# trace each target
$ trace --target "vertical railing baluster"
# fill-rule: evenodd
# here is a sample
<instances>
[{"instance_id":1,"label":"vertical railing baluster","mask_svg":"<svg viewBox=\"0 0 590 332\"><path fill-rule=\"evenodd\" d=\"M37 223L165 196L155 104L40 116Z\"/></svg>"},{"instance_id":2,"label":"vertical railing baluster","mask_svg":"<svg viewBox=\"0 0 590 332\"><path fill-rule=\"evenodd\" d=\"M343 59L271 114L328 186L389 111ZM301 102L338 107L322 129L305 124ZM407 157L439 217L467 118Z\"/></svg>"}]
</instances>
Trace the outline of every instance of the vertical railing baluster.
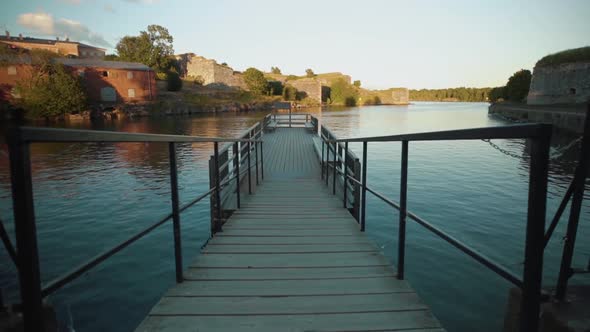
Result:
<instances>
[{"instance_id":1,"label":"vertical railing baluster","mask_svg":"<svg viewBox=\"0 0 590 332\"><path fill-rule=\"evenodd\" d=\"M174 142L169 142L169 159L170 171L171 193L173 227L174 247L176 274L176 279L177 283L183 282L182 254L180 222L179 203L178 183L177 168L176 147Z\"/></svg>"},{"instance_id":2,"label":"vertical railing baluster","mask_svg":"<svg viewBox=\"0 0 590 332\"><path fill-rule=\"evenodd\" d=\"M234 158L235 162L236 178L236 188L237 204L237 208L240 209L241 207L240 186L240 179L241 181L240 172L240 166L241 160L240 156L241 146L240 142L235 142L234 148L235 152L236 150Z\"/></svg>"},{"instance_id":3,"label":"vertical railing baluster","mask_svg":"<svg viewBox=\"0 0 590 332\"><path fill-rule=\"evenodd\" d=\"M258 155L258 142L256 142L254 143L255 149L255 162L256 180L256 184L258 187L259 183L259 167L258 162L259 164ZM256 139L256 136L255 137Z\"/></svg>"},{"instance_id":4,"label":"vertical railing baluster","mask_svg":"<svg viewBox=\"0 0 590 332\"><path fill-rule=\"evenodd\" d=\"M9 149L9 153L11 177L11 185L13 201L13 209L15 226L16 246L18 261L18 272L24 327L23 331L45 331L41 287L41 283L34 206L33 188L32 183L30 153L30 144L22 140L19 129L14 129L7 138Z\"/></svg>"},{"instance_id":5,"label":"vertical railing baluster","mask_svg":"<svg viewBox=\"0 0 590 332\"><path fill-rule=\"evenodd\" d=\"M320 133L320 137L322 138L322 146L321 163L321 177L323 180L324 176L324 142L323 138Z\"/></svg>"},{"instance_id":6,"label":"vertical railing baluster","mask_svg":"<svg viewBox=\"0 0 590 332\"><path fill-rule=\"evenodd\" d=\"M249 194L252 194L251 175L251 160L250 156L251 146L251 141L248 141L247 144L247 151L248 177L248 188ZM250 140L251 139L251 135L249 135Z\"/></svg>"},{"instance_id":7,"label":"vertical railing baluster","mask_svg":"<svg viewBox=\"0 0 590 332\"><path fill-rule=\"evenodd\" d=\"M566 235L564 238L564 246L562 254L562 258L556 291L556 298L564 301L567 290L568 281L572 274L571 264L573 259L574 249L582 204L584 198L585 184L588 172L588 167L590 163L590 103L586 113L584 133L581 146L579 158L579 162L577 166L572 184L572 196L567 228Z\"/></svg>"},{"instance_id":8,"label":"vertical railing baluster","mask_svg":"<svg viewBox=\"0 0 590 332\"><path fill-rule=\"evenodd\" d=\"M367 174L367 141L363 141L363 152L362 175L362 194L361 205L362 203L361 212L361 231L364 232L365 230L366 212L366 208Z\"/></svg>"},{"instance_id":9,"label":"vertical railing baluster","mask_svg":"<svg viewBox=\"0 0 590 332\"><path fill-rule=\"evenodd\" d=\"M524 265L520 325L520 332L533 331L538 331L540 310L543 262L545 221L547 190L548 164L551 129L541 131L540 135L531 139L531 151L528 208L527 216Z\"/></svg>"},{"instance_id":10,"label":"vertical railing baluster","mask_svg":"<svg viewBox=\"0 0 590 332\"><path fill-rule=\"evenodd\" d=\"M404 280L405 262L405 250L406 228L407 206L407 183L408 161L408 141L402 141L401 169L400 190L400 199L399 222L398 242L398 246L397 279Z\"/></svg>"},{"instance_id":11,"label":"vertical railing baluster","mask_svg":"<svg viewBox=\"0 0 590 332\"><path fill-rule=\"evenodd\" d=\"M260 145L261 161L261 177L264 182L264 163L263 146L263 141L260 141Z\"/></svg>"},{"instance_id":12,"label":"vertical railing baluster","mask_svg":"<svg viewBox=\"0 0 590 332\"><path fill-rule=\"evenodd\" d=\"M222 229L222 222L221 217L222 219L221 195L220 178L219 159L218 142L214 142L214 156L215 172L216 188L215 192L217 204L216 205L217 219L215 225L215 232L220 232Z\"/></svg>"},{"instance_id":13,"label":"vertical railing baluster","mask_svg":"<svg viewBox=\"0 0 590 332\"><path fill-rule=\"evenodd\" d=\"M343 191L343 206L346 210L347 206L347 192L348 178L347 174L348 170L347 171L348 151L348 142L345 142L344 156L343 173L344 186Z\"/></svg>"},{"instance_id":14,"label":"vertical railing baluster","mask_svg":"<svg viewBox=\"0 0 590 332\"><path fill-rule=\"evenodd\" d=\"M336 185L337 171L336 167L337 159L337 142L334 142L333 167L333 195L335 195L336 191Z\"/></svg>"}]
</instances>

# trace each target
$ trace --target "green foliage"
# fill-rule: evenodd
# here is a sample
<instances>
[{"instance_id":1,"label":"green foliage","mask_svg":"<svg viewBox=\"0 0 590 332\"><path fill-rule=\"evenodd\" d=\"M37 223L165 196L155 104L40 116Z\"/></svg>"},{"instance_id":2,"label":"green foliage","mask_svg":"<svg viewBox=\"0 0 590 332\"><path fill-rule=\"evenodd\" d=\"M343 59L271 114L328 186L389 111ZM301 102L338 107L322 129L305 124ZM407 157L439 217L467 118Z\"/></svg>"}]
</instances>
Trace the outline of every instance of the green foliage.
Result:
<instances>
[{"instance_id":1,"label":"green foliage","mask_svg":"<svg viewBox=\"0 0 590 332\"><path fill-rule=\"evenodd\" d=\"M472 88L458 87L460 88L436 89L430 89L410 90L410 100L419 101L451 101L474 102L478 102L487 101L491 88Z\"/></svg>"},{"instance_id":2,"label":"green foliage","mask_svg":"<svg viewBox=\"0 0 590 332\"><path fill-rule=\"evenodd\" d=\"M146 31L141 31L139 36L125 36L117 43L116 48L120 60L123 61L137 62L142 63L152 68L157 71L167 71L178 66L173 56L174 52L173 47L173 38L169 33L167 29L158 25L149 25Z\"/></svg>"},{"instance_id":3,"label":"green foliage","mask_svg":"<svg viewBox=\"0 0 590 332\"><path fill-rule=\"evenodd\" d=\"M585 47L571 49L548 55L542 58L536 63L536 67L541 67L552 66L561 64L565 63L582 62L590 62L590 45Z\"/></svg>"},{"instance_id":4,"label":"green foliage","mask_svg":"<svg viewBox=\"0 0 590 332\"><path fill-rule=\"evenodd\" d=\"M359 87L361 86L361 81L359 80L355 80L353 83L354 86Z\"/></svg>"},{"instance_id":5,"label":"green foliage","mask_svg":"<svg viewBox=\"0 0 590 332\"><path fill-rule=\"evenodd\" d=\"M509 79L506 85L505 90L505 98L511 101L520 102L524 100L527 97L530 86L532 75L529 70L520 70L512 75Z\"/></svg>"},{"instance_id":6,"label":"green foliage","mask_svg":"<svg viewBox=\"0 0 590 332\"><path fill-rule=\"evenodd\" d=\"M267 93L268 89L268 83L266 79L261 71L255 68L248 68L243 74L244 81L251 92L258 95L262 95Z\"/></svg>"},{"instance_id":7,"label":"green foliage","mask_svg":"<svg viewBox=\"0 0 590 332\"><path fill-rule=\"evenodd\" d=\"M179 74L173 71L171 71L167 73L167 90L170 91L180 91L182 88L183 83L181 79L180 78Z\"/></svg>"},{"instance_id":8,"label":"green foliage","mask_svg":"<svg viewBox=\"0 0 590 332\"><path fill-rule=\"evenodd\" d=\"M330 97L330 103L336 105L355 106L358 96L358 92L356 88L352 85L342 78L338 78L333 82L331 86Z\"/></svg>"},{"instance_id":9,"label":"green foliage","mask_svg":"<svg viewBox=\"0 0 590 332\"><path fill-rule=\"evenodd\" d=\"M286 101L295 101L297 98L298 91L295 87L288 85L286 85L283 90L283 99Z\"/></svg>"},{"instance_id":10,"label":"green foliage","mask_svg":"<svg viewBox=\"0 0 590 332\"><path fill-rule=\"evenodd\" d=\"M316 76L312 69L306 69L305 72L306 72L306 76L308 77L312 77Z\"/></svg>"},{"instance_id":11,"label":"green foliage","mask_svg":"<svg viewBox=\"0 0 590 332\"><path fill-rule=\"evenodd\" d=\"M283 93L283 88L284 90L283 84L279 81L268 81L268 94L270 95L281 96Z\"/></svg>"},{"instance_id":12,"label":"green foliage","mask_svg":"<svg viewBox=\"0 0 590 332\"><path fill-rule=\"evenodd\" d=\"M505 94L505 88L503 85L502 87L498 87L492 88L490 92L489 93L489 100L493 103L497 102L502 101L505 99L506 99Z\"/></svg>"},{"instance_id":13,"label":"green foliage","mask_svg":"<svg viewBox=\"0 0 590 332\"><path fill-rule=\"evenodd\" d=\"M295 80L299 79L299 77L295 75L288 75L286 79L287 81L291 80Z\"/></svg>"},{"instance_id":14,"label":"green foliage","mask_svg":"<svg viewBox=\"0 0 590 332\"><path fill-rule=\"evenodd\" d=\"M281 70L277 67L273 67L275 66L271 67L271 72L272 74L276 74L281 75Z\"/></svg>"},{"instance_id":15,"label":"green foliage","mask_svg":"<svg viewBox=\"0 0 590 332\"><path fill-rule=\"evenodd\" d=\"M80 78L76 75L72 75L63 64L48 62L35 64L37 70L29 77L18 82L16 88L17 93L20 95L19 105L25 110L28 117L42 117L61 116L72 113L77 113L83 110L86 106L86 96Z\"/></svg>"},{"instance_id":16,"label":"green foliage","mask_svg":"<svg viewBox=\"0 0 590 332\"><path fill-rule=\"evenodd\" d=\"M104 60L107 61L118 61L120 60L118 56L119 55L113 54L108 54L104 56Z\"/></svg>"},{"instance_id":17,"label":"green foliage","mask_svg":"<svg viewBox=\"0 0 590 332\"><path fill-rule=\"evenodd\" d=\"M229 65L225 62L224 61L221 65L226 67Z\"/></svg>"},{"instance_id":18,"label":"green foliage","mask_svg":"<svg viewBox=\"0 0 590 332\"><path fill-rule=\"evenodd\" d=\"M166 72L157 72L155 78L156 80L165 81L167 80L167 76L168 76Z\"/></svg>"}]
</instances>

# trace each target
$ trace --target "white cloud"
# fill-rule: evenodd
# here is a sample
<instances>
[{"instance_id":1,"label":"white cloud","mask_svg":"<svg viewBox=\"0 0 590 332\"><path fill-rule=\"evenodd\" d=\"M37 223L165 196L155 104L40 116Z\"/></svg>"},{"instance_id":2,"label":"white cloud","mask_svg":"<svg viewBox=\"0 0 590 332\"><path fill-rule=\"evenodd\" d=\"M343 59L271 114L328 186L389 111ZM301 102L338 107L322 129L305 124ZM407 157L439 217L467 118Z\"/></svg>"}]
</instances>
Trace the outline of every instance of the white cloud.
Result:
<instances>
[{"instance_id":1,"label":"white cloud","mask_svg":"<svg viewBox=\"0 0 590 332\"><path fill-rule=\"evenodd\" d=\"M64 38L68 37L73 40L87 42L93 45L112 48L112 45L99 34L93 32L87 27L79 22L63 18L55 20L51 14L41 12L36 13L28 13L22 14L18 17L17 22L20 25L27 28L36 33L46 36L58 36Z\"/></svg>"}]
</instances>

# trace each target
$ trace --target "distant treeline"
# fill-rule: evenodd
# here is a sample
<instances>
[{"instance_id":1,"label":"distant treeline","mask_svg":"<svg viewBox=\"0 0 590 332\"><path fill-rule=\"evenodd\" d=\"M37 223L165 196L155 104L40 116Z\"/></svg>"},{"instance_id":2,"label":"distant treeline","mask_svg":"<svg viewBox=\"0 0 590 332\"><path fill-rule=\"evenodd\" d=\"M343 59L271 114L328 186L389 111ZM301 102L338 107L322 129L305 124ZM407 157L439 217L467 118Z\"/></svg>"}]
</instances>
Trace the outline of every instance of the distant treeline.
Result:
<instances>
[{"instance_id":1,"label":"distant treeline","mask_svg":"<svg viewBox=\"0 0 590 332\"><path fill-rule=\"evenodd\" d=\"M472 88L458 87L460 88L436 89L430 89L410 90L410 100L415 101L452 101L477 102L488 101L489 94L492 88Z\"/></svg>"}]
</instances>

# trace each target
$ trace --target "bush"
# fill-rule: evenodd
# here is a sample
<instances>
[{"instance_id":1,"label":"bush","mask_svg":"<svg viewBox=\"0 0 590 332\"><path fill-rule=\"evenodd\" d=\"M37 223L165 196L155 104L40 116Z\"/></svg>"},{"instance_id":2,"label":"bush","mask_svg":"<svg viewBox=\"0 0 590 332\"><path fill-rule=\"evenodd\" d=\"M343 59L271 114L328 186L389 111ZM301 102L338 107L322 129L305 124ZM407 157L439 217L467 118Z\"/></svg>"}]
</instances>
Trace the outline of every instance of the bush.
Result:
<instances>
[{"instance_id":1,"label":"bush","mask_svg":"<svg viewBox=\"0 0 590 332\"><path fill-rule=\"evenodd\" d=\"M517 102L521 102L527 97L530 86L532 75L529 70L520 70L512 75L509 79L507 84L504 90L506 99Z\"/></svg>"},{"instance_id":2,"label":"bush","mask_svg":"<svg viewBox=\"0 0 590 332\"><path fill-rule=\"evenodd\" d=\"M182 88L183 83L178 73L174 72L168 72L167 75L167 90L170 91L180 91Z\"/></svg>"},{"instance_id":3,"label":"bush","mask_svg":"<svg viewBox=\"0 0 590 332\"><path fill-rule=\"evenodd\" d=\"M354 86L356 87L360 87L361 85L361 81L359 80L355 80L353 83Z\"/></svg>"},{"instance_id":4,"label":"bush","mask_svg":"<svg viewBox=\"0 0 590 332\"><path fill-rule=\"evenodd\" d=\"M57 63L47 63L43 65L44 70L38 70L32 76L17 83L16 90L21 99L18 103L25 110L28 117L40 117L61 116L72 113L77 113L84 110L86 106L86 95L84 91L80 77L69 72L64 65Z\"/></svg>"},{"instance_id":5,"label":"bush","mask_svg":"<svg viewBox=\"0 0 590 332\"><path fill-rule=\"evenodd\" d=\"M167 80L167 73L165 72L157 72L155 78L156 80L165 81Z\"/></svg>"},{"instance_id":6,"label":"bush","mask_svg":"<svg viewBox=\"0 0 590 332\"><path fill-rule=\"evenodd\" d=\"M344 105L347 106L356 106L356 98L351 96L345 98L345 101Z\"/></svg>"},{"instance_id":7,"label":"bush","mask_svg":"<svg viewBox=\"0 0 590 332\"><path fill-rule=\"evenodd\" d=\"M259 95L263 95L267 93L268 89L268 83L266 79L261 71L255 68L248 68L243 75L244 80L249 90L253 93Z\"/></svg>"},{"instance_id":8,"label":"bush","mask_svg":"<svg viewBox=\"0 0 590 332\"><path fill-rule=\"evenodd\" d=\"M590 62L590 46L580 47L582 48L571 49L548 55L542 58L537 62L535 66L538 67L552 66L564 63L581 62Z\"/></svg>"},{"instance_id":9,"label":"bush","mask_svg":"<svg viewBox=\"0 0 590 332\"><path fill-rule=\"evenodd\" d=\"M306 69L306 76L308 77L312 77L316 76L312 69Z\"/></svg>"},{"instance_id":10,"label":"bush","mask_svg":"<svg viewBox=\"0 0 590 332\"><path fill-rule=\"evenodd\" d=\"M272 74L276 74L280 75L281 74L281 70L277 67L273 67L275 66L271 67L271 72Z\"/></svg>"},{"instance_id":11,"label":"bush","mask_svg":"<svg viewBox=\"0 0 590 332\"><path fill-rule=\"evenodd\" d=\"M288 85L284 87L283 92L283 99L287 101L295 101L297 98L298 91L295 87Z\"/></svg>"}]
</instances>

